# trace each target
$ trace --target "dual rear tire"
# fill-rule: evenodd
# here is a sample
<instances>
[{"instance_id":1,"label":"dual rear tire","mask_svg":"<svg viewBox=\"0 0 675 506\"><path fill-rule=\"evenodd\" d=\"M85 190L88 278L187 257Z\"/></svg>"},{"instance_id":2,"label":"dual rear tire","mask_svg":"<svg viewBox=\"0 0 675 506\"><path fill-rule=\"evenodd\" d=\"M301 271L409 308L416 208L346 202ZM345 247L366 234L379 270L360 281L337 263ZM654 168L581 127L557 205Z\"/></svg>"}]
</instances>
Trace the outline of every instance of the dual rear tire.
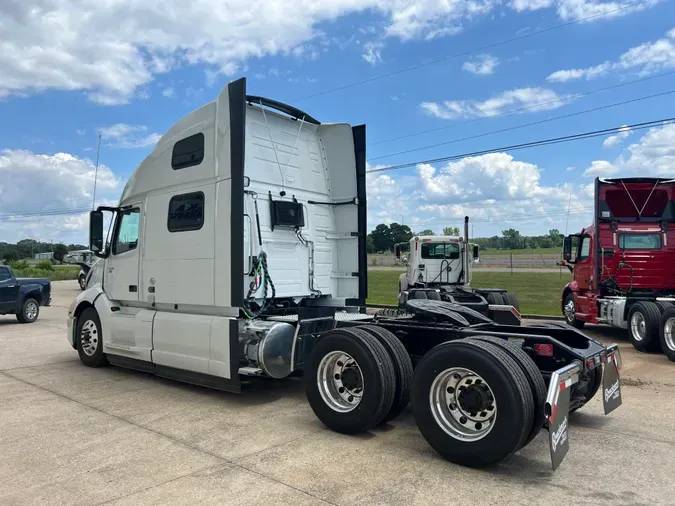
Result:
<instances>
[{"instance_id":1,"label":"dual rear tire","mask_svg":"<svg viewBox=\"0 0 675 506\"><path fill-rule=\"evenodd\" d=\"M440 344L427 353L413 370L409 356L402 344L392 333L381 327L367 325L335 330L320 340L310 355L305 372L305 389L310 406L321 422L332 430L346 434L355 434L370 430L398 416L412 399L413 415L423 436L436 451L449 461L469 467L481 467L501 461L529 443L539 432L545 421L543 410L546 394L544 379L534 363L517 345L489 336L480 336Z\"/></svg>"},{"instance_id":2,"label":"dual rear tire","mask_svg":"<svg viewBox=\"0 0 675 506\"><path fill-rule=\"evenodd\" d=\"M316 345L309 357L305 372L305 390L310 406L319 420L330 429L345 434L362 433L391 420L400 414L409 403L413 367L410 358L401 342L390 332L383 328L368 325L356 327L337 329L322 338Z\"/></svg>"}]
</instances>

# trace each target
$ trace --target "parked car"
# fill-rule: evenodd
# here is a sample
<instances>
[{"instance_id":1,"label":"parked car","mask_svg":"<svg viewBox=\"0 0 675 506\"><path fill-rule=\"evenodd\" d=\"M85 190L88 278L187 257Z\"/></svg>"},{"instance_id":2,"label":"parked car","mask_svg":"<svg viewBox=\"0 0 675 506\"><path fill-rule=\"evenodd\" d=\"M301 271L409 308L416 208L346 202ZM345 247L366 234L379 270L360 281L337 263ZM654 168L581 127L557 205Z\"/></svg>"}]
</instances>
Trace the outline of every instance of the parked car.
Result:
<instances>
[{"instance_id":1,"label":"parked car","mask_svg":"<svg viewBox=\"0 0 675 506\"><path fill-rule=\"evenodd\" d=\"M41 306L49 306L51 302L51 282L49 279L29 278L17 278L14 273L11 267L6 265L0 265L0 315L14 314L20 323L32 323L37 320Z\"/></svg>"}]
</instances>

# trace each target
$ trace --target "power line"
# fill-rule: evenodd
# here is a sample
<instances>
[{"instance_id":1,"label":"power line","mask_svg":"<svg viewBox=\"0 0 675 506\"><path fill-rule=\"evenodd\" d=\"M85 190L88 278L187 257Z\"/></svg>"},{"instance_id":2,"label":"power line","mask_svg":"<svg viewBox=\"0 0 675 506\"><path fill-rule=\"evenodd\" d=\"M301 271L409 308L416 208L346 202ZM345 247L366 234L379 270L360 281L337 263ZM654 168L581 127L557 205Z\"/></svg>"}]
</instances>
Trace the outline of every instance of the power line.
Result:
<instances>
[{"instance_id":1,"label":"power line","mask_svg":"<svg viewBox=\"0 0 675 506\"><path fill-rule=\"evenodd\" d=\"M572 95L553 100L538 103L524 107L513 109L483 117L421 131L374 142L368 144L368 146L372 146L391 142L451 128L462 126L499 117L507 116L525 111L560 102L564 102L588 96L593 94L647 81L675 74L675 70L669 72L625 82L610 86L596 89L586 92Z\"/></svg>"},{"instance_id":2,"label":"power line","mask_svg":"<svg viewBox=\"0 0 675 506\"><path fill-rule=\"evenodd\" d=\"M57 216L88 213L87 212L91 210L88 206L83 208L71 209L64 210L42 211L33 212L13 213L4 213L0 214L0 220L7 220L17 218L47 217L52 216Z\"/></svg>"},{"instance_id":3,"label":"power line","mask_svg":"<svg viewBox=\"0 0 675 506\"><path fill-rule=\"evenodd\" d=\"M577 112L515 126L492 131L470 136L407 150L371 158L368 161L376 160L424 150L432 148L488 136L496 134L528 127L581 115L645 100L664 96L675 93L675 89L670 91L659 93L637 98L606 105Z\"/></svg>"},{"instance_id":4,"label":"power line","mask_svg":"<svg viewBox=\"0 0 675 506\"><path fill-rule=\"evenodd\" d=\"M448 161L487 154L505 151L511 151L546 145L562 143L596 137L618 132L625 129L630 129L634 131L649 128L654 126L670 124L675 121L675 117L664 119L605 129L536 141L497 148L454 155L443 157L412 162L373 169L366 171L367 173L371 173L388 171L411 167L421 164L428 164Z\"/></svg>"},{"instance_id":5,"label":"power line","mask_svg":"<svg viewBox=\"0 0 675 506\"><path fill-rule=\"evenodd\" d=\"M532 37L558 29L577 24L593 19L636 7L646 3L655 2L655 0L643 0L638 2L627 4L618 8L568 22L552 26L526 34L521 35L508 39L451 55L428 62L415 65L406 68L372 77L337 87L312 94L301 98L295 99L294 102L298 102L361 85L398 75L453 59L494 48L503 45Z\"/></svg>"}]
</instances>

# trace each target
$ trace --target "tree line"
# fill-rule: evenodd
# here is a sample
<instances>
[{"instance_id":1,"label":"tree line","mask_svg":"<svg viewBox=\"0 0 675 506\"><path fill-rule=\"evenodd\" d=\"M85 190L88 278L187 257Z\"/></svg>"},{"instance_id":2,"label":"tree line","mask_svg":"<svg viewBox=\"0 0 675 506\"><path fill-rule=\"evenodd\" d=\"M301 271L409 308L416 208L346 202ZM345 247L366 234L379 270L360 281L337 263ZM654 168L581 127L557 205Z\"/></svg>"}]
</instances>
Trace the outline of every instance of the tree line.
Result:
<instances>
[{"instance_id":1,"label":"tree line","mask_svg":"<svg viewBox=\"0 0 675 506\"><path fill-rule=\"evenodd\" d=\"M556 229L549 230L548 234L539 236L522 236L518 230L511 228L503 231L501 236L469 238L471 242L477 244L482 251L491 250L509 250L520 249L553 248L562 247L564 236ZM389 224L379 224L367 237L367 253L383 253L392 252L396 244L409 242L414 235L426 236L432 236L437 234L430 229L413 232L409 226L396 223ZM460 227L444 227L442 235L447 236L460 236Z\"/></svg>"},{"instance_id":2,"label":"tree line","mask_svg":"<svg viewBox=\"0 0 675 506\"><path fill-rule=\"evenodd\" d=\"M6 242L0 242L0 259L4 260L7 262L25 259L33 259L35 254L53 252L55 260L62 262L64 257L69 251L78 250L87 250L87 246L76 244L51 243L38 241L31 239L24 239L14 244Z\"/></svg>"}]
</instances>

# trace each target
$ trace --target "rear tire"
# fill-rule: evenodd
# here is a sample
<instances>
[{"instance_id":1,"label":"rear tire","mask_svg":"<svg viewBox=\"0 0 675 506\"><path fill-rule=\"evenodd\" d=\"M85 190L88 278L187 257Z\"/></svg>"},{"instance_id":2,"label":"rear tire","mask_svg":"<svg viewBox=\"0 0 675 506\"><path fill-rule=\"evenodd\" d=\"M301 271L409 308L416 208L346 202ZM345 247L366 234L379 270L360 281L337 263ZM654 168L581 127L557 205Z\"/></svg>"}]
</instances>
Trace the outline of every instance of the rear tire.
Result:
<instances>
[{"instance_id":1,"label":"rear tire","mask_svg":"<svg viewBox=\"0 0 675 506\"><path fill-rule=\"evenodd\" d=\"M662 315L664 311L671 307L673 307L672 304L673 303L667 302L655 301L654 304L656 304L658 307L661 313Z\"/></svg>"},{"instance_id":2,"label":"rear tire","mask_svg":"<svg viewBox=\"0 0 675 506\"><path fill-rule=\"evenodd\" d=\"M427 353L418 364L413 376L412 402L415 419L423 436L436 451L449 461L469 467L481 467L500 462L521 448L532 427L533 415L533 395L526 378L519 366L509 355L492 345L480 341L463 339L440 344ZM469 420L465 415L482 417L489 413L485 425ZM472 413L466 411L477 406L480 411ZM468 378L476 378L467 385Z\"/></svg>"},{"instance_id":3,"label":"rear tire","mask_svg":"<svg viewBox=\"0 0 675 506\"><path fill-rule=\"evenodd\" d=\"M103 351L103 337L101 323L97 311L91 307L84 310L77 319L76 334L76 346L81 362L88 367L100 367L108 364L107 359Z\"/></svg>"},{"instance_id":4,"label":"rear tire","mask_svg":"<svg viewBox=\"0 0 675 506\"><path fill-rule=\"evenodd\" d=\"M602 383L603 367L601 364L592 371L592 375L586 388L586 392L584 395L584 403L569 411L574 412L580 409L592 399L595 395L599 389Z\"/></svg>"},{"instance_id":5,"label":"rear tire","mask_svg":"<svg viewBox=\"0 0 675 506\"><path fill-rule=\"evenodd\" d=\"M413 366L409 355L405 347L399 339L391 332L385 328L372 325L358 326L358 329L364 330L373 336L383 345L392 361L396 378L395 387L394 400L391 408L384 418L381 423L384 424L400 415L410 402L410 394L413 371Z\"/></svg>"},{"instance_id":6,"label":"rear tire","mask_svg":"<svg viewBox=\"0 0 675 506\"><path fill-rule=\"evenodd\" d=\"M495 305L501 305L505 304L505 302L503 297L501 293L495 292L488 292L485 298L488 303L488 304Z\"/></svg>"},{"instance_id":7,"label":"rear tire","mask_svg":"<svg viewBox=\"0 0 675 506\"><path fill-rule=\"evenodd\" d=\"M661 318L661 314L657 305L653 302L645 301L647 302L638 302L632 305L628 313L628 333L632 346L639 351L646 352L656 352L660 351L659 326Z\"/></svg>"},{"instance_id":8,"label":"rear tire","mask_svg":"<svg viewBox=\"0 0 675 506\"><path fill-rule=\"evenodd\" d=\"M501 294L505 304L513 306L519 313L520 311L519 304L516 295L512 293L506 292L502 294Z\"/></svg>"},{"instance_id":9,"label":"rear tire","mask_svg":"<svg viewBox=\"0 0 675 506\"><path fill-rule=\"evenodd\" d=\"M565 318L566 323L578 329L583 328L586 322L579 320L575 317L576 309L576 304L573 293L569 293L565 299L563 307L563 314Z\"/></svg>"},{"instance_id":10,"label":"rear tire","mask_svg":"<svg viewBox=\"0 0 675 506\"><path fill-rule=\"evenodd\" d=\"M535 438L543 426L546 418L544 409L547 393L547 387L541 372L532 359L521 347L518 343L492 336L477 336L470 339L486 342L506 352L520 367L527 379L533 394L534 407L533 422L532 427L523 445L526 446Z\"/></svg>"},{"instance_id":11,"label":"rear tire","mask_svg":"<svg viewBox=\"0 0 675 506\"><path fill-rule=\"evenodd\" d=\"M306 395L310 406L319 420L330 429L343 434L353 434L365 432L380 424L392 408L396 385L394 367L385 347L372 335L365 331L354 328L335 329L319 340L309 357L304 376Z\"/></svg>"},{"instance_id":12,"label":"rear tire","mask_svg":"<svg viewBox=\"0 0 675 506\"><path fill-rule=\"evenodd\" d=\"M23 303L20 312L16 316L17 320L21 323L25 324L29 323L33 323L37 320L39 313L39 303L33 298L26 298Z\"/></svg>"},{"instance_id":13,"label":"rear tire","mask_svg":"<svg viewBox=\"0 0 675 506\"><path fill-rule=\"evenodd\" d=\"M660 344L663 351L669 360L675 362L675 307L670 307L664 311L661 317L659 326Z\"/></svg>"}]
</instances>

